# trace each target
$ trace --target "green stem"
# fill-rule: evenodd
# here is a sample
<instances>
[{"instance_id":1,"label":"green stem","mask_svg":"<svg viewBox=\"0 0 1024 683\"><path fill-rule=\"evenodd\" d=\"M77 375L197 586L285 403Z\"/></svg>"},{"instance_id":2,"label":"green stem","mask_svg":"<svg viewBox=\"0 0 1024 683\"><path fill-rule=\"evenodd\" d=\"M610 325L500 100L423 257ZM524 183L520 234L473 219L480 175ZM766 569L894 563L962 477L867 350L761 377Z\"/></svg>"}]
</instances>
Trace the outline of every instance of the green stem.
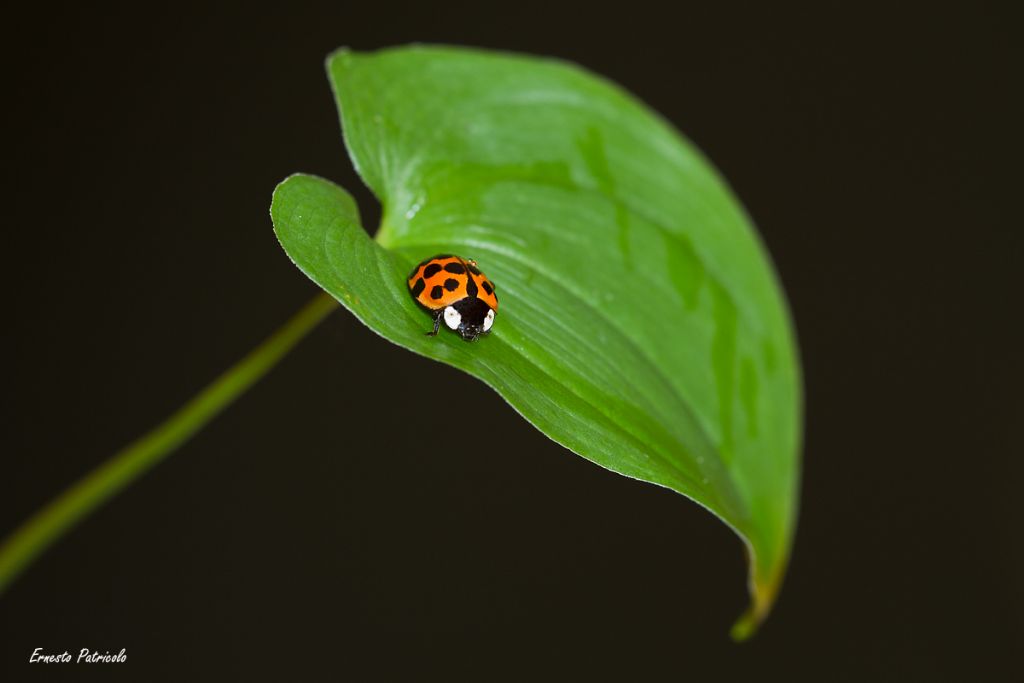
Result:
<instances>
[{"instance_id":1,"label":"green stem","mask_svg":"<svg viewBox=\"0 0 1024 683\"><path fill-rule=\"evenodd\" d=\"M204 426L263 376L328 314L337 308L337 302L325 293L320 293L283 326L250 353L210 384L161 424L114 455L74 484L14 531L0 546L0 594L42 552L91 512L159 462Z\"/></svg>"}]
</instances>

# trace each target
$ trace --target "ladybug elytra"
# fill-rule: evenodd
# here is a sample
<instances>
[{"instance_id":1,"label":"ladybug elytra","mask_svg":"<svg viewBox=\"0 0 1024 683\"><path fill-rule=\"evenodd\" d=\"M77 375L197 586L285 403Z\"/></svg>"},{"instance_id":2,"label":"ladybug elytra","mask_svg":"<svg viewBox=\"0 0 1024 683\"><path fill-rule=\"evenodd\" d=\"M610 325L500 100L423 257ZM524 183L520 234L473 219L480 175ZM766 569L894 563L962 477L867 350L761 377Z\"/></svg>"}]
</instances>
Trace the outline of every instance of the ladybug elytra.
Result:
<instances>
[{"instance_id":1,"label":"ladybug elytra","mask_svg":"<svg viewBox=\"0 0 1024 683\"><path fill-rule=\"evenodd\" d=\"M493 283L478 269L475 261L451 255L437 255L418 264L409 277L407 283L414 300L432 316L434 323L433 330L427 333L430 337L436 335L442 320L449 329L456 332L466 341L474 341L481 335L489 333L494 321L498 305Z\"/></svg>"}]
</instances>

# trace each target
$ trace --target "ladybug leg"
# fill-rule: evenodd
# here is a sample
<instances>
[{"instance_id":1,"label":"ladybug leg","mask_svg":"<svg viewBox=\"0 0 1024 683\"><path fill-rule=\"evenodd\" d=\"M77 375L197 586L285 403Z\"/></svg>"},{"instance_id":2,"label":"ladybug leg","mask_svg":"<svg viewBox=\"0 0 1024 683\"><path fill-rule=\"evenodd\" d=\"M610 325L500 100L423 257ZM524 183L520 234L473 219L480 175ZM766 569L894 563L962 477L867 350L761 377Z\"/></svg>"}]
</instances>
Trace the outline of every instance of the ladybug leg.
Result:
<instances>
[{"instance_id":1,"label":"ladybug leg","mask_svg":"<svg viewBox=\"0 0 1024 683\"><path fill-rule=\"evenodd\" d=\"M443 309L437 312L434 317L434 326L432 331L425 333L428 336L436 336L438 332L441 319L443 313Z\"/></svg>"}]
</instances>

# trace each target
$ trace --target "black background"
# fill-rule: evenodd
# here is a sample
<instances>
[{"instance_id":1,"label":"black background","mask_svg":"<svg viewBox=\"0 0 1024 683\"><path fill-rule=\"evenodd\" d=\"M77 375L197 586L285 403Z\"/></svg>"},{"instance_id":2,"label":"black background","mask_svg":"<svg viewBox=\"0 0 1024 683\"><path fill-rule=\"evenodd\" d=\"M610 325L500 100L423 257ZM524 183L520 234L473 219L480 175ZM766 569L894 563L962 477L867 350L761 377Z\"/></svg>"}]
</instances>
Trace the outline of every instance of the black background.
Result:
<instances>
[{"instance_id":1,"label":"black background","mask_svg":"<svg viewBox=\"0 0 1024 683\"><path fill-rule=\"evenodd\" d=\"M0 487L0 535L169 412L277 327L316 292L277 247L267 213L273 185L295 170L321 174L355 192L369 226L380 213L346 158L321 60L338 45L367 49L413 41L459 43L565 57L620 82L676 124L717 163L757 222L785 283L798 327L806 378L806 440L801 519L790 572L776 610L754 641L733 645L727 629L746 604L741 544L718 520L676 494L608 473L546 440L479 382L381 341L346 313L335 313L272 373L190 443L58 543L0 599L0 678L232 679L473 680L512 679L998 681L1013 678L1024 633L1020 529L1021 311L1019 24L983 2L955 12L824 2L798 11L725 5L654 12L632 2L605 11L595 7L376 2L274 7L54 8L5 17L4 361L4 450ZM436 383L457 388L473 407L464 448L437 451L446 430L424 408L424 388ZM128 650L126 665L27 666L33 648Z\"/></svg>"}]
</instances>

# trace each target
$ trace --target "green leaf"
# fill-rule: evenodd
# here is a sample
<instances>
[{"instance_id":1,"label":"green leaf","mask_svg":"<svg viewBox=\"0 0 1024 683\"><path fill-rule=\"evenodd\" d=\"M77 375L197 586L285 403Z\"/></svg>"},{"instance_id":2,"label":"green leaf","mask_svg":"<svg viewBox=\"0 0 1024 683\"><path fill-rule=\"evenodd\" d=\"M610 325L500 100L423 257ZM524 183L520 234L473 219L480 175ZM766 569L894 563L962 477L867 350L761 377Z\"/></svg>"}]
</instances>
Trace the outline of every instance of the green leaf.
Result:
<instances>
[{"instance_id":1,"label":"green leaf","mask_svg":"<svg viewBox=\"0 0 1024 683\"><path fill-rule=\"evenodd\" d=\"M795 343L780 287L747 216L706 159L663 120L614 85L565 62L462 49L415 46L365 54L340 51L328 58L328 71L338 103L346 143L356 169L383 205L383 220L374 242L366 234L351 196L326 180L297 174L275 191L271 214L280 243L298 267L378 334L398 345L466 371L492 387L535 427L568 449L610 470L675 490L709 509L747 541L753 606L733 631L738 638L747 635L767 614L785 570L795 521L800 439L800 383ZM425 336L431 321L411 300L405 281L414 264L440 252L473 258L496 285L500 306L492 334L471 344L444 330L436 337Z\"/></svg>"}]
</instances>

